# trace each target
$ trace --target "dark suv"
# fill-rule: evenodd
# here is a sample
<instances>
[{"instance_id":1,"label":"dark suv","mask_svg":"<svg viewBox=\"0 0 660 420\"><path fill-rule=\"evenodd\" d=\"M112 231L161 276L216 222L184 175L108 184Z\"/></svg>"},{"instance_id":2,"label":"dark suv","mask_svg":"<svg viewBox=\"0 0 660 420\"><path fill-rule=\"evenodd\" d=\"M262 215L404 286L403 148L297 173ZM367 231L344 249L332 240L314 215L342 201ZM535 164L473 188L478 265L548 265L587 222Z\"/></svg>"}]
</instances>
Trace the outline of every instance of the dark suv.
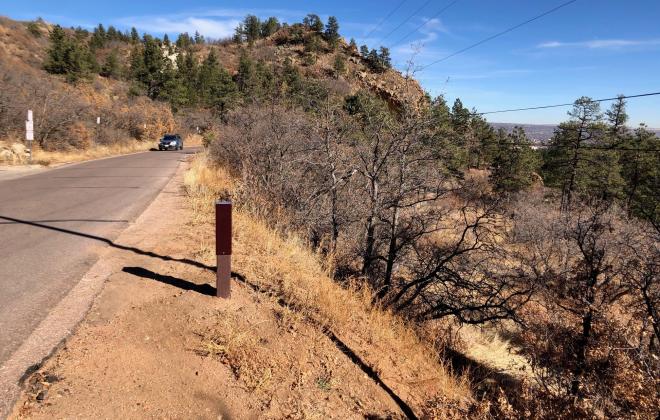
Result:
<instances>
[{"instance_id":1,"label":"dark suv","mask_svg":"<svg viewBox=\"0 0 660 420\"><path fill-rule=\"evenodd\" d=\"M175 134L166 134L160 141L158 147L159 150L183 150L183 141L180 136L181 135Z\"/></svg>"}]
</instances>

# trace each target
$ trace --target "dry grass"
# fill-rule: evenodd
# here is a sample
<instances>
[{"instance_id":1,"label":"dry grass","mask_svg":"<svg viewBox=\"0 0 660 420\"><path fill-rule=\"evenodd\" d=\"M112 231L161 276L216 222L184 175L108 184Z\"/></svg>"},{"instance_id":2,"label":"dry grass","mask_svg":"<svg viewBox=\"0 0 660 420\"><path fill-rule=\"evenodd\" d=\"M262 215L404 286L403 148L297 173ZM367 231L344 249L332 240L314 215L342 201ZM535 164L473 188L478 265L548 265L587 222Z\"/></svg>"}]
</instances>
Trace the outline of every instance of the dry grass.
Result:
<instances>
[{"instance_id":1,"label":"dry grass","mask_svg":"<svg viewBox=\"0 0 660 420\"><path fill-rule=\"evenodd\" d=\"M105 146L95 146L82 150L58 151L46 151L35 148L33 156L33 163L48 166L55 164L59 164L77 162L95 159L112 156L127 154L138 152L146 151L155 146L152 142L128 141L128 142Z\"/></svg>"},{"instance_id":2,"label":"dry grass","mask_svg":"<svg viewBox=\"0 0 660 420\"><path fill-rule=\"evenodd\" d=\"M289 309L298 314L308 324L314 325L317 329L327 328L345 343L406 401L418 410L427 410L430 401L441 400L452 406L465 406L472 399L467 379L453 376L438 358L436 350L418 337L414 330L400 318L371 304L371 295L368 290L339 286L322 267L321 260L294 234L281 234L268 227L266 223L239 206L234 213L234 268L249 281L287 305ZM230 196L237 186L224 169L210 166L204 155L200 155L193 162L189 171L185 174L184 181L194 213L193 224L212 224L214 198ZM210 263L214 261L212 229L204 229L210 235L199 238L199 248L196 256ZM227 345L238 341L227 339L214 342L226 357L241 358L226 350ZM321 374L317 379L318 388L332 386L332 379ZM283 324L301 322L297 318L283 319Z\"/></svg>"}]
</instances>

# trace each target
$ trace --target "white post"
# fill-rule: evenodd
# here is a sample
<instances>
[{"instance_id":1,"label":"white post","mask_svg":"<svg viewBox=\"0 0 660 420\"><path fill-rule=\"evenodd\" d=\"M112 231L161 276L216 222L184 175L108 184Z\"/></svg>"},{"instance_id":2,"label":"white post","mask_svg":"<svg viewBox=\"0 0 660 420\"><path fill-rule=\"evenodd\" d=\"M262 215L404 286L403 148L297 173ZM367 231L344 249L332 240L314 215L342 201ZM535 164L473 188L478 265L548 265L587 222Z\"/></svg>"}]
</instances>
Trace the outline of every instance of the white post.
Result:
<instances>
[{"instance_id":1,"label":"white post","mask_svg":"<svg viewBox=\"0 0 660 420\"><path fill-rule=\"evenodd\" d=\"M29 164L33 163L32 162L32 142L34 139L34 131L33 114L32 110L28 110L27 114L26 127L26 134L27 148L29 159Z\"/></svg>"}]
</instances>

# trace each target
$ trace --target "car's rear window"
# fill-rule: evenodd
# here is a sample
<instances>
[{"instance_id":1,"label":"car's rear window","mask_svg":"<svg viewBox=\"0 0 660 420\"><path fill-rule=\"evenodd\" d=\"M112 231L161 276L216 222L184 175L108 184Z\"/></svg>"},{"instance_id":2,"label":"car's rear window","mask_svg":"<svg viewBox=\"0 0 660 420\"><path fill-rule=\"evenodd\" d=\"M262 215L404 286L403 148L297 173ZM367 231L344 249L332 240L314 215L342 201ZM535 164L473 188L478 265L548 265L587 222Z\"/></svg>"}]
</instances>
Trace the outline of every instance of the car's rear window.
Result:
<instances>
[{"instance_id":1,"label":"car's rear window","mask_svg":"<svg viewBox=\"0 0 660 420\"><path fill-rule=\"evenodd\" d=\"M176 135L165 135L164 138L166 140L175 140L179 137Z\"/></svg>"}]
</instances>

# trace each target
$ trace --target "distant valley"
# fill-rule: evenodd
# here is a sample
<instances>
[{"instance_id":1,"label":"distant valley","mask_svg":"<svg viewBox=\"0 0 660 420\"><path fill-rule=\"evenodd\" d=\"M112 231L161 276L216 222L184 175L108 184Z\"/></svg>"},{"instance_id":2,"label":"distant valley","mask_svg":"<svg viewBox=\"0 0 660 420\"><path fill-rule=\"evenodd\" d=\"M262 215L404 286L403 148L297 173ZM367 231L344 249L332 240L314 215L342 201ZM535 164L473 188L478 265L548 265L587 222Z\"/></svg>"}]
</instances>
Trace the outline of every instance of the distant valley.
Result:
<instances>
[{"instance_id":1,"label":"distant valley","mask_svg":"<svg viewBox=\"0 0 660 420\"><path fill-rule=\"evenodd\" d=\"M519 126L523 128L529 138L538 143L543 143L551 138L557 125L545 124L530 124L508 123L496 123L494 122L490 124L497 129L499 128L503 128L508 131L512 130L514 127ZM655 132L660 138L660 128L649 128L649 130Z\"/></svg>"}]
</instances>

